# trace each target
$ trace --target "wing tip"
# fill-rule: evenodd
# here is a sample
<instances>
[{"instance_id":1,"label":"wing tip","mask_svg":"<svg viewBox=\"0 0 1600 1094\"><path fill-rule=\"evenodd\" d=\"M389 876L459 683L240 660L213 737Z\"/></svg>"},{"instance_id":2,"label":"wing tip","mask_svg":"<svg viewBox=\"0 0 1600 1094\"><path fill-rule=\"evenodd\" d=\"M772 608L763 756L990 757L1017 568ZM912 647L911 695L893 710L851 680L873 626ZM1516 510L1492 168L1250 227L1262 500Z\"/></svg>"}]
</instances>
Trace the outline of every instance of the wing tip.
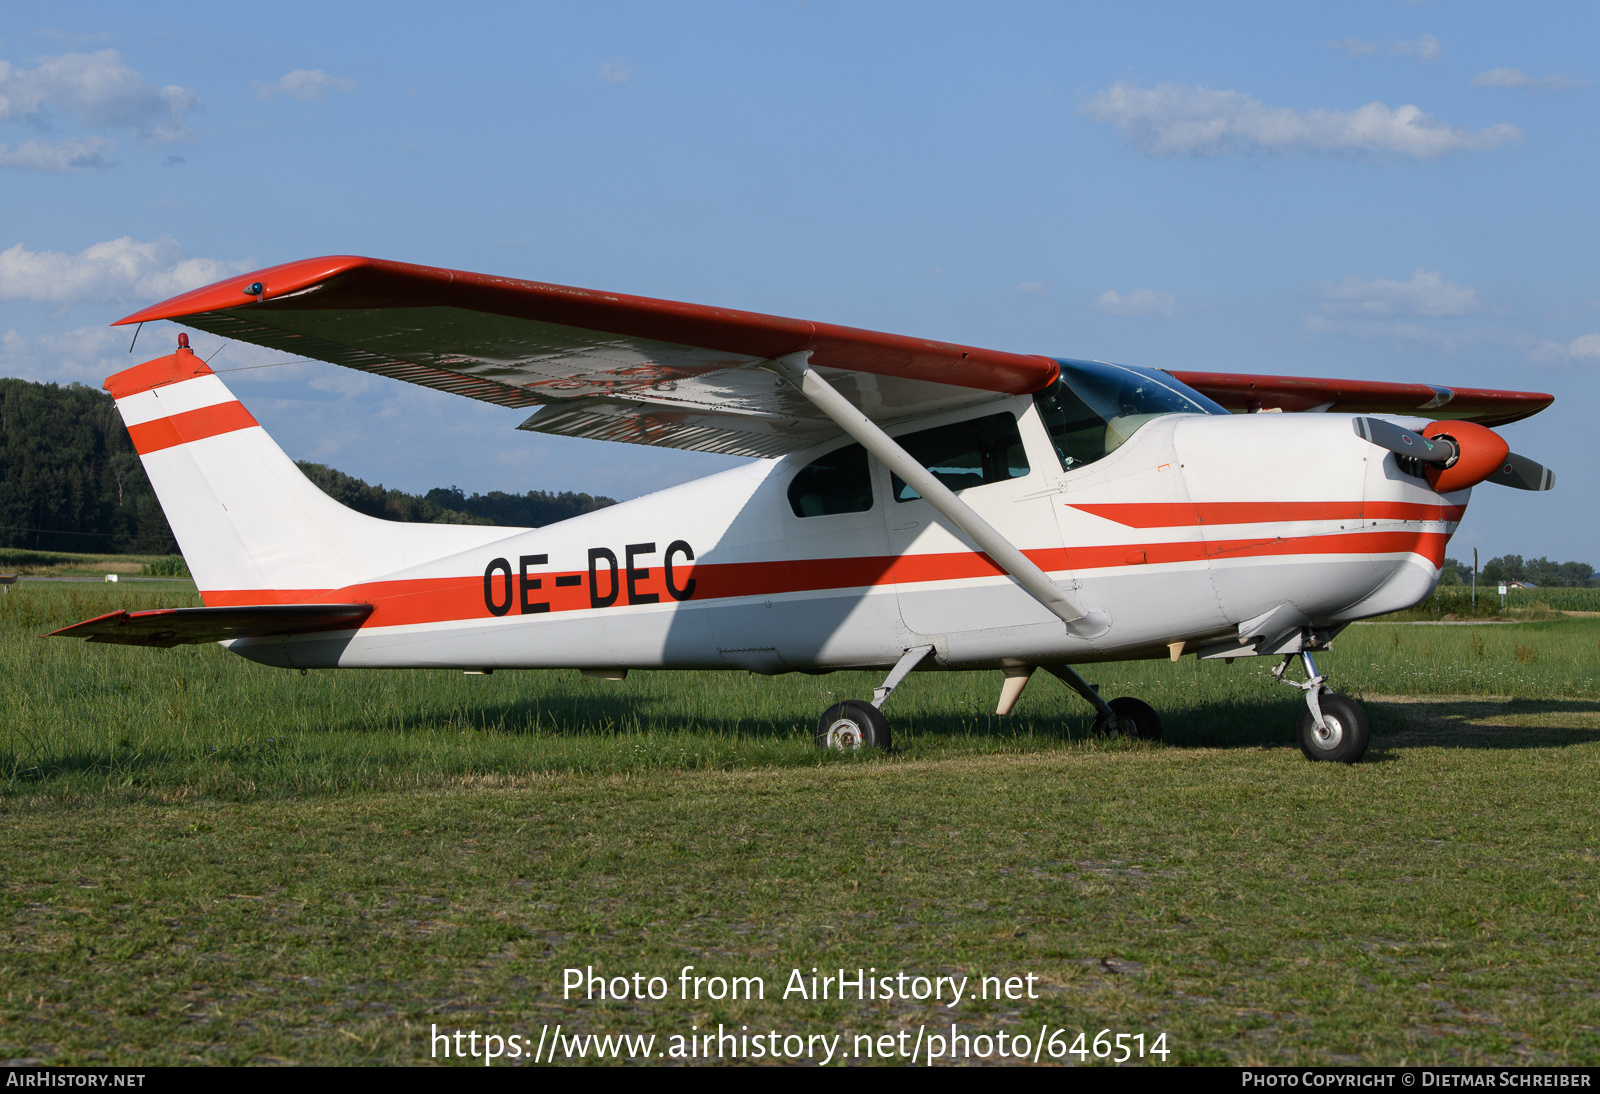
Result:
<instances>
[{"instance_id":1,"label":"wing tip","mask_svg":"<svg viewBox=\"0 0 1600 1094\"><path fill-rule=\"evenodd\" d=\"M335 275L365 267L383 265L382 260L352 255L333 255L299 260L229 277L160 302L113 322L111 327L200 314L273 299L305 290ZM260 292L250 291L260 285Z\"/></svg>"}]
</instances>

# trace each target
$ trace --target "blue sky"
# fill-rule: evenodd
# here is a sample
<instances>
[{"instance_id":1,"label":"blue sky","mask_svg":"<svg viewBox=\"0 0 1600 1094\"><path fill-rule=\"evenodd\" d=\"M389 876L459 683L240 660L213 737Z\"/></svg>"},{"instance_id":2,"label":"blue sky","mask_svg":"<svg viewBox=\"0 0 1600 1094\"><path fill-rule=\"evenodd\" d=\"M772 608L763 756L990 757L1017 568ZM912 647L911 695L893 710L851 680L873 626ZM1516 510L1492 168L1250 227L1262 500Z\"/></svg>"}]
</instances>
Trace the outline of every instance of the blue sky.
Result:
<instances>
[{"instance_id":1,"label":"blue sky","mask_svg":"<svg viewBox=\"0 0 1600 1094\"><path fill-rule=\"evenodd\" d=\"M88 383L170 347L173 328L146 327L135 357L109 322L148 303L231 273L320 254L352 253L762 311L993 347L1170 368L1340 376L1552 391L1555 408L1503 431L1514 447L1558 471L1553 495L1480 488L1452 549L1600 560L1595 427L1586 426L1600 366L1596 199L1600 14L1589 4L885 4L784 1L734 4L406 5L10 4L0 30L0 375ZM517 433L520 413L198 336L203 351L287 451L401 489L573 489L627 498L733 464L724 458Z\"/></svg>"}]
</instances>

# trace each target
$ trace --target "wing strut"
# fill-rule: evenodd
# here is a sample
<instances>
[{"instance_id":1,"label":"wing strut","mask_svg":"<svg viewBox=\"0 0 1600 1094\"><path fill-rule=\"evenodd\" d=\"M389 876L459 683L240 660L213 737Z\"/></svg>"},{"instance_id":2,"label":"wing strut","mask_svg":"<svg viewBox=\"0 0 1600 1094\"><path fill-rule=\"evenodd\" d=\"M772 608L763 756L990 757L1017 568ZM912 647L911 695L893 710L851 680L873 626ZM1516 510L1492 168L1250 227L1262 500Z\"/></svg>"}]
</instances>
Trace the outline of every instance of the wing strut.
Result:
<instances>
[{"instance_id":1,"label":"wing strut","mask_svg":"<svg viewBox=\"0 0 1600 1094\"><path fill-rule=\"evenodd\" d=\"M1068 632L1078 638L1094 638L1108 630L1111 621L1105 612L1086 610L1018 549L809 366L810 350L771 359L765 365L791 384L833 422L888 467L989 556L991 560L1013 578L1027 592L1066 624Z\"/></svg>"}]
</instances>

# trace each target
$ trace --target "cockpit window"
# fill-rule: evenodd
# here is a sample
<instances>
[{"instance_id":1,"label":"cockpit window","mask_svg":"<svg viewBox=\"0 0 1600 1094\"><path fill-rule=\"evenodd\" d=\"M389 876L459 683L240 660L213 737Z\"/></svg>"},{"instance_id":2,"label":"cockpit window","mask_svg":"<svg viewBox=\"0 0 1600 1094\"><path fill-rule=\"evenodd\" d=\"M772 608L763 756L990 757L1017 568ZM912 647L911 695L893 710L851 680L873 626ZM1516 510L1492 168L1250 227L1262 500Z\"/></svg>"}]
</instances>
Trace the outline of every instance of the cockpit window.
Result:
<instances>
[{"instance_id":1,"label":"cockpit window","mask_svg":"<svg viewBox=\"0 0 1600 1094\"><path fill-rule=\"evenodd\" d=\"M873 500L866 453L861 445L853 444L835 450L816 459L797 472L788 489L787 496L795 516L806 517L865 512L872 508Z\"/></svg>"},{"instance_id":2,"label":"cockpit window","mask_svg":"<svg viewBox=\"0 0 1600 1094\"><path fill-rule=\"evenodd\" d=\"M1034 396L1035 403L1065 471L1091 463L1114 451L1148 421L1170 413L1227 414L1225 409L1167 374L1112 364L1061 360L1061 376L1051 388Z\"/></svg>"}]
</instances>

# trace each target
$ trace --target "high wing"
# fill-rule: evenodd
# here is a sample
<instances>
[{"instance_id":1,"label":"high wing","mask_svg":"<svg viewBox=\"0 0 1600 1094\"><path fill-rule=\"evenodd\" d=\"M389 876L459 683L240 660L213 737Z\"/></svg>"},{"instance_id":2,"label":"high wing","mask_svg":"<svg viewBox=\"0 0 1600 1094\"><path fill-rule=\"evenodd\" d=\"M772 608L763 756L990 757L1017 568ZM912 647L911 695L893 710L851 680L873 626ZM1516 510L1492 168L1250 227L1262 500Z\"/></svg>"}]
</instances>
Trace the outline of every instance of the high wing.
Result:
<instances>
[{"instance_id":1,"label":"high wing","mask_svg":"<svg viewBox=\"0 0 1600 1094\"><path fill-rule=\"evenodd\" d=\"M1287 412L1390 413L1445 420L1466 420L1489 426L1508 424L1535 414L1553 402L1553 396L1544 393L1444 387L1431 385L1302 377L1193 372L1173 372L1172 376L1236 413L1276 409Z\"/></svg>"},{"instance_id":2,"label":"high wing","mask_svg":"<svg viewBox=\"0 0 1600 1094\"><path fill-rule=\"evenodd\" d=\"M812 365L855 406L880 424L1044 389L1056 380L1060 365L1049 357L992 350L774 316L350 256L334 256L288 263L213 284L128 316L119 325L167 319L217 334L510 407L540 407L520 428L555 434L748 456L780 456L839 434L833 423L763 362L809 350ZM1471 418L1491 425L1516 420L1548 405L1552 397L1533 393L1454 390L1428 386L1225 374L1173 374L1231 409L1330 410Z\"/></svg>"},{"instance_id":3,"label":"high wing","mask_svg":"<svg viewBox=\"0 0 1600 1094\"><path fill-rule=\"evenodd\" d=\"M120 320L123 324L168 318L210 332L511 407L542 406L521 428L548 433L750 456L778 456L838 434L837 428L781 378L757 365L785 354L812 350L812 362L867 415L884 422L1041 389L1054 381L1060 367L1048 357L994 351L779 317L348 256L289 263L202 288Z\"/></svg>"}]
</instances>

